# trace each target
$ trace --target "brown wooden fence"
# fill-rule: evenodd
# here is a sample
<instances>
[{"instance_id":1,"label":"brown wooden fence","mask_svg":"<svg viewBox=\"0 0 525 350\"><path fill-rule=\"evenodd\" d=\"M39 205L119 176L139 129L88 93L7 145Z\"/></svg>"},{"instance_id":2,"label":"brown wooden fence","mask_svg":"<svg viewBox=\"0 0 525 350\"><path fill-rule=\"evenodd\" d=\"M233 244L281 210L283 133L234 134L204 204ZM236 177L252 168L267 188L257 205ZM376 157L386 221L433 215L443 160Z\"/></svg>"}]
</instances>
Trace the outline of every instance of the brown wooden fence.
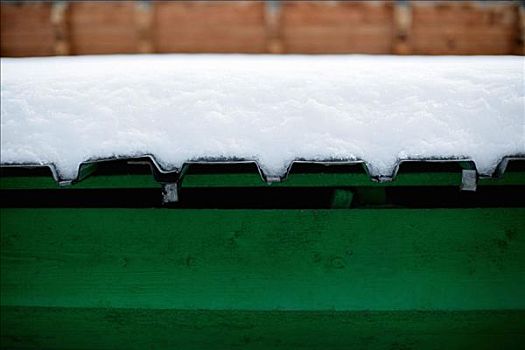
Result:
<instances>
[{"instance_id":1,"label":"brown wooden fence","mask_svg":"<svg viewBox=\"0 0 525 350\"><path fill-rule=\"evenodd\" d=\"M202 52L287 53L466 54L524 54L525 10L518 2L453 2L449 1L401 2L297 1L189 1L151 2L141 1L95 2L1 2L1 56L37 56L71 54Z\"/></svg>"}]
</instances>

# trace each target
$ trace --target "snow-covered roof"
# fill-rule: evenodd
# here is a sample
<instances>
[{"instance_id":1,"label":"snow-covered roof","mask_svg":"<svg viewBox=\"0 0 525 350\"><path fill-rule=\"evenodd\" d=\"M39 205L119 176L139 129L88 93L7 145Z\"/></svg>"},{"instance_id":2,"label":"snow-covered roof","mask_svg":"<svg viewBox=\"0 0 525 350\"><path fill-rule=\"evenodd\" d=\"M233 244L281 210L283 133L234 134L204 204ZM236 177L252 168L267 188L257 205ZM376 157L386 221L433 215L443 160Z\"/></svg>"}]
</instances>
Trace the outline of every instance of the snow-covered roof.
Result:
<instances>
[{"instance_id":1,"label":"snow-covered roof","mask_svg":"<svg viewBox=\"0 0 525 350\"><path fill-rule=\"evenodd\" d=\"M267 176L283 176L293 160L328 161L364 161L373 176L390 176L398 161L406 159L470 159L475 162L479 173L490 176L503 156L525 156L525 106L524 57L497 56L439 57L362 56L356 55L316 56L218 55L134 55L1 59L1 164L52 164L63 179L75 179L80 164L88 160L151 155L165 171L177 170L186 162L194 160L255 160Z\"/></svg>"}]
</instances>

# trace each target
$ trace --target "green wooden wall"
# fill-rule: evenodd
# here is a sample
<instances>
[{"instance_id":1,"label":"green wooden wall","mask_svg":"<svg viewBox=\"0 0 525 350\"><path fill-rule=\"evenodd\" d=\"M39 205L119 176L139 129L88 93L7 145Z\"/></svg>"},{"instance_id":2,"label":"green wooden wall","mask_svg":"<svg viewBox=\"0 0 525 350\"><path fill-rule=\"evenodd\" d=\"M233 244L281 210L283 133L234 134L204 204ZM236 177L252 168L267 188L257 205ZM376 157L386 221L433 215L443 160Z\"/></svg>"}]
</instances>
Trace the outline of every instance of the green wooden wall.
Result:
<instances>
[{"instance_id":1,"label":"green wooden wall","mask_svg":"<svg viewBox=\"0 0 525 350\"><path fill-rule=\"evenodd\" d=\"M394 182L374 183L362 172L291 173L286 181L267 185L256 172L223 173L189 170L179 183L180 191L202 191L234 196L239 188L255 189L253 195L271 190L294 189L277 197L267 197L264 206L250 209L205 203L192 207L161 203L161 185L148 171L113 172L91 166L83 179L69 187L58 187L51 177L38 172L1 173L0 190L6 197L0 208L0 349L423 349L524 349L525 341L525 171L515 166L500 179L478 179L478 193L460 193L461 175L460 171L400 172ZM331 192L328 202L310 209L281 209L271 200L313 189ZM138 207L125 209L117 204L100 207L69 199L95 192L98 204L122 193L126 192ZM149 207L142 200L143 191L157 191L159 203ZM461 201L453 208L439 205L443 193ZM391 194L412 196L408 207L392 200ZM417 205L418 196L437 196L431 204ZM59 203L56 207L43 208L48 203ZM51 201L60 194L62 201Z\"/></svg>"},{"instance_id":2,"label":"green wooden wall","mask_svg":"<svg viewBox=\"0 0 525 350\"><path fill-rule=\"evenodd\" d=\"M175 348L180 349L226 348L396 349L480 348L487 349L520 348L525 342L525 208L262 210L85 209L2 208L1 213L1 341L4 348L113 349Z\"/></svg>"}]
</instances>

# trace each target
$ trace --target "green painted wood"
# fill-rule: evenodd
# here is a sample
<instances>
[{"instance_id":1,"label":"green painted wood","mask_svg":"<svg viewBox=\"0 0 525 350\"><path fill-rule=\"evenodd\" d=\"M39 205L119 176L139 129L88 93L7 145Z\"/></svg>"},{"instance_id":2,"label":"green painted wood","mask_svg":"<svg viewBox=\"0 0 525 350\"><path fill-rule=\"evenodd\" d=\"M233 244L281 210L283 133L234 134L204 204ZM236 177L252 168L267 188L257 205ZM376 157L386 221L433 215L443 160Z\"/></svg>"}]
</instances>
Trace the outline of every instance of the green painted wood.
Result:
<instances>
[{"instance_id":1,"label":"green painted wood","mask_svg":"<svg viewBox=\"0 0 525 350\"><path fill-rule=\"evenodd\" d=\"M325 187L372 186L377 187L404 186L461 186L461 173L436 173L409 173L399 174L394 181L378 183L373 181L365 174L320 173L304 174L292 174L283 182L269 184L263 181L258 174L188 174L184 176L181 184L182 188L225 187ZM156 188L160 186L151 175L98 175L94 174L70 186L61 187L50 177L0 177L0 189L55 189L60 188L64 189L127 188ZM485 178L479 179L478 186L525 185L525 173L518 172L512 173L508 172L504 177L499 179Z\"/></svg>"},{"instance_id":2,"label":"green painted wood","mask_svg":"<svg viewBox=\"0 0 525 350\"><path fill-rule=\"evenodd\" d=\"M78 308L18 307L3 307L1 315L1 339L3 347L16 348L61 349L253 349L418 349L522 349L525 342L525 311L444 311L360 312L328 311L311 312L299 311L229 311L149 309Z\"/></svg>"},{"instance_id":3,"label":"green painted wood","mask_svg":"<svg viewBox=\"0 0 525 350\"><path fill-rule=\"evenodd\" d=\"M525 208L402 210L182 210L156 209L2 209L0 213L0 294L1 334L2 346L25 348L288 348L388 348L392 349L449 348L518 348L524 341L525 325Z\"/></svg>"},{"instance_id":4,"label":"green painted wood","mask_svg":"<svg viewBox=\"0 0 525 350\"><path fill-rule=\"evenodd\" d=\"M1 305L8 306L108 307L230 310L480 310L525 309L525 208L501 208L497 209L371 210L179 210L155 209L1 209Z\"/></svg>"},{"instance_id":5,"label":"green painted wood","mask_svg":"<svg viewBox=\"0 0 525 350\"><path fill-rule=\"evenodd\" d=\"M339 209L350 208L354 196L353 192L347 189L334 189L333 192L331 199L331 203L330 207L335 209Z\"/></svg>"},{"instance_id":6,"label":"green painted wood","mask_svg":"<svg viewBox=\"0 0 525 350\"><path fill-rule=\"evenodd\" d=\"M387 201L386 192L384 187L358 187L356 190L356 194L359 198L362 203L366 203L368 205L385 205Z\"/></svg>"},{"instance_id":7,"label":"green painted wood","mask_svg":"<svg viewBox=\"0 0 525 350\"><path fill-rule=\"evenodd\" d=\"M32 177L26 176L28 177L0 177L0 189L4 190L11 189L55 189L59 188L58 183L50 176L36 176Z\"/></svg>"},{"instance_id":8,"label":"green painted wood","mask_svg":"<svg viewBox=\"0 0 525 350\"><path fill-rule=\"evenodd\" d=\"M161 185L154 179L152 175L100 175L96 176L90 176L80 181L69 186L59 186L52 177L0 177L0 189L4 190L9 189L100 189L123 188L160 188Z\"/></svg>"},{"instance_id":9,"label":"green painted wood","mask_svg":"<svg viewBox=\"0 0 525 350\"><path fill-rule=\"evenodd\" d=\"M399 175L395 181L379 183L371 180L367 174L345 173L309 173L307 174L290 174L287 179L282 182L271 183L270 186L277 187L332 187L355 186L414 186L434 184L439 185L459 185L461 182L461 173L419 173ZM226 187L269 186L269 185L261 181L260 177L255 174L188 174L183 178L182 187Z\"/></svg>"},{"instance_id":10,"label":"green painted wood","mask_svg":"<svg viewBox=\"0 0 525 350\"><path fill-rule=\"evenodd\" d=\"M483 186L490 185L492 186L497 185L501 186L512 185L525 185L525 172L506 172L502 178L482 178L478 180L478 185Z\"/></svg>"},{"instance_id":11,"label":"green painted wood","mask_svg":"<svg viewBox=\"0 0 525 350\"><path fill-rule=\"evenodd\" d=\"M378 187L401 186L461 186L461 173L445 173L436 172L434 173L400 173L392 182L374 182L365 174L322 173L302 174L290 174L285 181L277 183L271 183L270 186L279 187L333 187L356 186L373 186ZM269 185L261 181L260 177L255 174L188 174L183 178L182 187L192 188L195 187L247 187L256 186L261 187ZM508 173L500 179L484 178L479 179L478 186L493 185L525 185L525 173L515 172L517 173Z\"/></svg>"}]
</instances>

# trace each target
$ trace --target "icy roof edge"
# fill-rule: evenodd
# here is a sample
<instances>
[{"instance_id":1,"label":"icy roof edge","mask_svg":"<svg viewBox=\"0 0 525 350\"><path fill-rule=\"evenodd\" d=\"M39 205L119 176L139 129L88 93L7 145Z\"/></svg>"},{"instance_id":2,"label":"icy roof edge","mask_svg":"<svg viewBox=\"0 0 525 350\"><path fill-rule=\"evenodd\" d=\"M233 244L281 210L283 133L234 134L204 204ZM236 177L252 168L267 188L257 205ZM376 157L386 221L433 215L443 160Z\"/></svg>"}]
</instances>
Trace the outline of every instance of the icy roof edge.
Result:
<instances>
[{"instance_id":1,"label":"icy roof edge","mask_svg":"<svg viewBox=\"0 0 525 350\"><path fill-rule=\"evenodd\" d=\"M298 159L293 161L288 165L286 172L282 175L277 175L267 174L256 160L244 159L202 159L188 160L179 168L173 168L165 169L156 159L153 155L147 155L131 157L124 157L102 158L88 160L79 164L76 175L73 178L61 176L58 166L52 163L44 164L20 163L1 163L0 167L19 167L23 168L42 167L49 167L55 181L62 186L66 186L83 179L81 172L82 168L88 165L117 160L132 160L144 158L148 158L158 174L167 174L176 175L175 178L180 179L184 169L187 165L194 164L255 164L257 168L262 181L269 183L285 181L287 178L294 164L300 163L313 164L334 165L349 164L361 164L364 168L371 181L380 182L387 182L395 180L401 164L407 162L468 162L473 163L476 167L476 171L481 178L500 178L505 172L509 161L516 160L525 160L525 153L523 154L508 155L501 158L491 173L478 173L476 162L472 159L467 157L463 158L459 157L455 158L420 158L398 159L393 168L390 174L384 174L374 173L370 164L363 160L323 160L325 161ZM158 178L159 182L164 182Z\"/></svg>"}]
</instances>

